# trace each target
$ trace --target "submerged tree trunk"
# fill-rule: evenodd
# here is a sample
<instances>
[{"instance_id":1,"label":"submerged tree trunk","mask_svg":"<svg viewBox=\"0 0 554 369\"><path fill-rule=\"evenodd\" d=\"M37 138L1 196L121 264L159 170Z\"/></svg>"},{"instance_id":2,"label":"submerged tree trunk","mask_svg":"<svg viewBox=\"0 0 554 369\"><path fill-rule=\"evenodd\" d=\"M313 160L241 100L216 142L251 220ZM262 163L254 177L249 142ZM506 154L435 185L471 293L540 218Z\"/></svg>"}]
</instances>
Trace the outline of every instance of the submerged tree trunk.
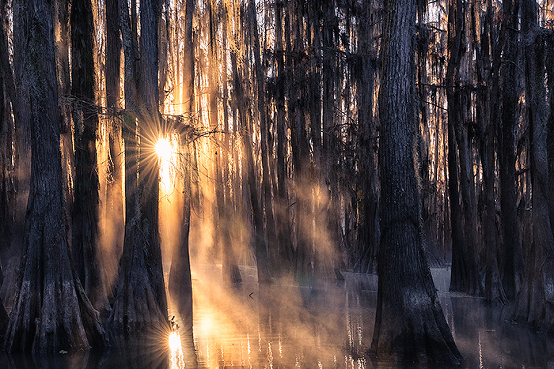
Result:
<instances>
[{"instance_id":1,"label":"submerged tree trunk","mask_svg":"<svg viewBox=\"0 0 554 369\"><path fill-rule=\"evenodd\" d=\"M449 364L458 363L461 359L443 314L422 246L422 226L420 216L420 205L413 152L416 134L414 90L415 86L415 57L413 40L416 12L415 0L405 2L389 1L384 26L382 60L383 72L379 100L381 127L379 154L382 204L380 208L381 224L381 240L378 263L378 288L377 307L372 349L380 357L392 356L399 361L435 362Z\"/></svg>"},{"instance_id":2,"label":"submerged tree trunk","mask_svg":"<svg viewBox=\"0 0 554 369\"><path fill-rule=\"evenodd\" d=\"M4 343L7 351L57 352L61 349L82 349L101 344L103 331L98 321L98 314L89 301L72 267L65 219L60 144L60 124L58 110L56 72L51 5L42 1L26 1L18 16L30 26L28 44L18 46L26 48L27 60L23 76L30 87L30 109L32 129L31 189L29 197L25 227L25 248L15 301Z\"/></svg>"}]
</instances>

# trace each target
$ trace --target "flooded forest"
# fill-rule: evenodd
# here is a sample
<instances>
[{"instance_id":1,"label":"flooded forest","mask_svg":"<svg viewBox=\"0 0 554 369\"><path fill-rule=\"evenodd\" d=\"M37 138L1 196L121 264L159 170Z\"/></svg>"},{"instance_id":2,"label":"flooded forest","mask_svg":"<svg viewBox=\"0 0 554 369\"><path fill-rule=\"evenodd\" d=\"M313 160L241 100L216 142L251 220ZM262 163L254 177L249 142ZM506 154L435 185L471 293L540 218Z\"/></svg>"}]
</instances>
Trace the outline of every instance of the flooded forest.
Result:
<instances>
[{"instance_id":1,"label":"flooded forest","mask_svg":"<svg viewBox=\"0 0 554 369\"><path fill-rule=\"evenodd\" d=\"M554 0L0 0L0 367L11 368L410 368L547 368L554 364Z\"/></svg>"}]
</instances>

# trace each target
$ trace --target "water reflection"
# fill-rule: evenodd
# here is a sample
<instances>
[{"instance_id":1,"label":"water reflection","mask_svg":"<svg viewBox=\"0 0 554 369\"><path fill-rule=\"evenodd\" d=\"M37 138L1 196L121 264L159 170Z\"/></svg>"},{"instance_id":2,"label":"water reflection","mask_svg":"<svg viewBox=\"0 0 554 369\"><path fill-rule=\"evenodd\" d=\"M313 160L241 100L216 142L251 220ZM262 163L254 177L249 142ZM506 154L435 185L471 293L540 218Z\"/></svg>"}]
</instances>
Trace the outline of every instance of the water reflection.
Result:
<instances>
[{"instance_id":1,"label":"water reflection","mask_svg":"<svg viewBox=\"0 0 554 369\"><path fill-rule=\"evenodd\" d=\"M370 346L376 302L376 276L347 274L344 283L318 281L307 287L298 287L291 279L258 288L254 268L244 268L242 272L244 282L238 287L223 285L220 269L208 266L193 270L195 299L193 335L181 329L171 342L167 333L158 345L170 348L169 352L157 349L153 343L147 348L128 347L97 353L58 354L52 357L10 356L0 355L0 368L112 368L117 369L176 368L343 368L348 369L395 368L394 363L374 361L364 356L365 350ZM507 308L486 306L481 299L447 292L449 273L448 269L434 269L433 274L443 309L457 344L465 359L460 368L554 368L554 343L551 338L533 332L526 328L509 322Z\"/></svg>"}]
</instances>

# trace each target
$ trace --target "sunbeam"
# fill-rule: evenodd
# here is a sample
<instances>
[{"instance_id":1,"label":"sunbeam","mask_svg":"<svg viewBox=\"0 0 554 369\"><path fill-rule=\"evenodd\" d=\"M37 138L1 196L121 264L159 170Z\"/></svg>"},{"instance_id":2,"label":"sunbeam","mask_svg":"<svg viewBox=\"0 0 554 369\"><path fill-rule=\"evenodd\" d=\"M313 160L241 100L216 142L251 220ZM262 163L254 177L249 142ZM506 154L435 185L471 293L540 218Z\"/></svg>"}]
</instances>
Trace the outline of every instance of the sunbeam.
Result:
<instances>
[{"instance_id":1,"label":"sunbeam","mask_svg":"<svg viewBox=\"0 0 554 369\"><path fill-rule=\"evenodd\" d=\"M175 168L178 155L177 150L177 144L174 139L161 137L158 140L155 145L155 152L159 159L160 187L161 195L166 196L172 193L174 189Z\"/></svg>"}]
</instances>

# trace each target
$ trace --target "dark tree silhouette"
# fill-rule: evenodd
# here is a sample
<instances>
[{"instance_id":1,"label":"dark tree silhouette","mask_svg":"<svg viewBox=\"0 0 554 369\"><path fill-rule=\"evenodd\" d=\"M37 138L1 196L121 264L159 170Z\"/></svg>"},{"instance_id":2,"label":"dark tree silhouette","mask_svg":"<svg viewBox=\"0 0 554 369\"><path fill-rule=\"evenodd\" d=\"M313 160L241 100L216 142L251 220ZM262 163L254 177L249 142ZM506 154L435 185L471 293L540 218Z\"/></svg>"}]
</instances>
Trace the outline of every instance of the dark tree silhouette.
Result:
<instances>
[{"instance_id":1,"label":"dark tree silhouette","mask_svg":"<svg viewBox=\"0 0 554 369\"><path fill-rule=\"evenodd\" d=\"M99 263L99 184L97 166L96 138L98 126L98 115L96 111L95 90L95 72L93 50L94 25L93 21L92 4L90 0L72 0L70 20L72 46L71 48L72 96L75 100L73 108L73 120L75 127L75 174L74 197L72 212L72 255L75 267L85 291L96 308L108 308L107 294L104 281L105 277L102 267Z\"/></svg>"},{"instance_id":2,"label":"dark tree silhouette","mask_svg":"<svg viewBox=\"0 0 554 369\"><path fill-rule=\"evenodd\" d=\"M520 237L517 214L516 163L515 143L516 139L515 135L517 122L517 62L518 57L517 30L517 25L519 21L519 0L504 0L503 5L503 25L502 29L503 51L503 61L500 72L502 81L501 95L503 100L501 118L501 127L498 132L499 142L500 188L501 196L500 200L503 229L503 261L501 265L502 280L508 299L514 300L516 292L516 279L522 271L518 268L521 264Z\"/></svg>"},{"instance_id":3,"label":"dark tree silhouette","mask_svg":"<svg viewBox=\"0 0 554 369\"><path fill-rule=\"evenodd\" d=\"M71 264L64 208L60 140L60 117L58 113L58 102L51 3L42 1L28 1L19 3L18 22L28 25L29 35L28 40L20 40L16 47L23 49L27 56L23 77L27 85L34 87L30 89L31 143L32 154L31 163L31 184L25 226L25 250L22 261L17 292L5 339L5 348L9 351L57 352L61 349L81 349L100 344L103 332L98 320L98 315L87 298Z\"/></svg>"},{"instance_id":4,"label":"dark tree silhouette","mask_svg":"<svg viewBox=\"0 0 554 369\"><path fill-rule=\"evenodd\" d=\"M379 110L381 121L379 156L381 187L381 240L378 259L378 288L377 307L372 349L379 357L393 356L400 361L434 362L453 364L458 363L461 359L443 314L422 245L422 229L419 198L413 151L416 133L415 114L415 53L413 37L415 29L416 7L415 1L393 1L385 2L387 10L383 34L382 66L383 70L379 101Z\"/></svg>"},{"instance_id":5,"label":"dark tree silhouette","mask_svg":"<svg viewBox=\"0 0 554 369\"><path fill-rule=\"evenodd\" d=\"M536 1L531 0L522 0L521 11L522 15L521 29L524 35L525 64L526 96L528 107L529 122L531 133L531 171L532 189L531 238L524 254L524 279L520 290L516 298L516 305L515 318L543 331L554 333L554 238L550 219L548 197L548 185L549 175L547 147L546 142L547 134L547 116L545 78L545 37L539 30Z\"/></svg>"}]
</instances>

